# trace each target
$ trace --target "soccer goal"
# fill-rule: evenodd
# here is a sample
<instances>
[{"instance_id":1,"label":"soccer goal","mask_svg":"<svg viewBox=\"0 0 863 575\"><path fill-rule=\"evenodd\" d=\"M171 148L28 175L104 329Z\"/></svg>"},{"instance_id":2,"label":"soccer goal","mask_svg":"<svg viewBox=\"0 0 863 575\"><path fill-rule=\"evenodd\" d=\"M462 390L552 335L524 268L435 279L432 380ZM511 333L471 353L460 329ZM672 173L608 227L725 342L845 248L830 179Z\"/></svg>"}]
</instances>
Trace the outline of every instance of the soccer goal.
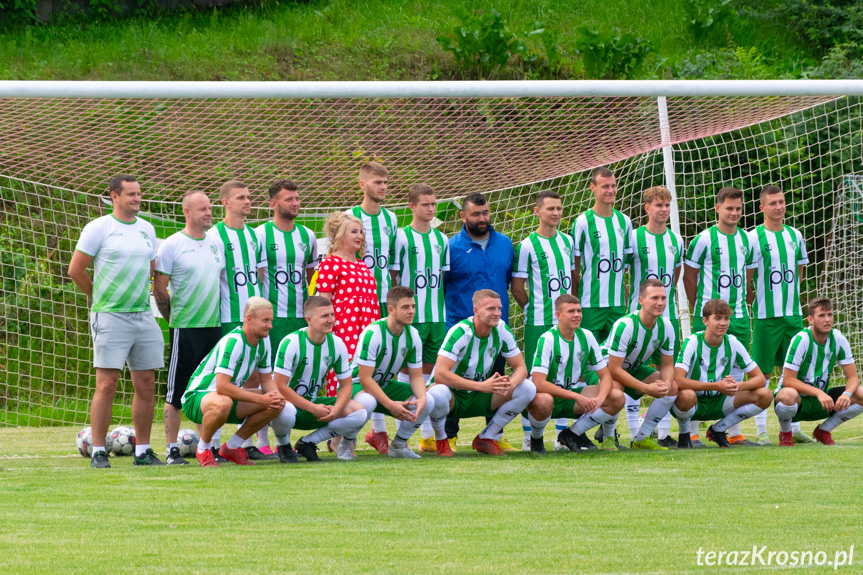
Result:
<instances>
[{"instance_id":1,"label":"soccer goal","mask_svg":"<svg viewBox=\"0 0 863 575\"><path fill-rule=\"evenodd\" d=\"M591 205L588 171L604 164L617 174L619 207L637 226L644 223L641 195L651 185L667 185L674 194L672 225L688 243L697 232L715 222L713 194L720 186L733 185L746 191L742 226L749 229L761 222L757 192L768 183L782 187L788 200L787 222L803 232L812 262L804 274L802 301L821 293L836 298L838 324L856 344L861 342L863 304L863 194L860 187L863 170L863 81L669 82L563 82L278 83L0 82L0 426L85 423L94 382L86 299L64 274L82 226L110 209L104 196L109 178L119 172L137 175L146 196L142 214L163 238L184 226L178 198L190 188L213 193L229 178L248 182L255 201L254 221L269 218L266 188L274 179L288 177L300 184L303 222L319 232L326 214L359 204L358 167L370 158L383 162L391 172L388 205L407 223L406 192L410 183L425 182L438 191L440 230L450 235L460 230L459 199L470 192L483 192L490 201L493 226L518 242L538 225L531 210L537 192L550 189L562 195L565 211L562 229L569 231L576 216ZM131 384L123 377L114 414L118 422L130 422ZM520 338L522 315L514 305L511 324ZM165 374L160 372L158 395L163 394Z\"/></svg>"}]
</instances>

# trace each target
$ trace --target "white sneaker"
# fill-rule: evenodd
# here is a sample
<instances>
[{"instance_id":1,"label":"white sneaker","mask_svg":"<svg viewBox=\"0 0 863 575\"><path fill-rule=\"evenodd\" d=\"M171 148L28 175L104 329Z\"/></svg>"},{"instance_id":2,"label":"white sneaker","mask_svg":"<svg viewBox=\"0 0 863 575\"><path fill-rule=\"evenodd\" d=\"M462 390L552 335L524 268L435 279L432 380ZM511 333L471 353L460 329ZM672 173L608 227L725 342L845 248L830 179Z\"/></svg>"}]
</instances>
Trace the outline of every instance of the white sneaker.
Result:
<instances>
[{"instance_id":1,"label":"white sneaker","mask_svg":"<svg viewBox=\"0 0 863 575\"><path fill-rule=\"evenodd\" d=\"M352 451L356 444L356 438L352 439L348 439L343 437L339 443L337 449L337 458L340 460L350 461L355 459L355 457L352 452Z\"/></svg>"},{"instance_id":2,"label":"white sneaker","mask_svg":"<svg viewBox=\"0 0 863 575\"><path fill-rule=\"evenodd\" d=\"M521 449L522 452L529 452L531 451L530 446L530 437L529 435L524 437L523 442Z\"/></svg>"},{"instance_id":3,"label":"white sneaker","mask_svg":"<svg viewBox=\"0 0 863 575\"><path fill-rule=\"evenodd\" d=\"M416 459L422 458L420 455L412 451L410 447L406 444L400 447L395 446L395 442L394 441L390 443L388 453L389 457L397 458Z\"/></svg>"}]
</instances>

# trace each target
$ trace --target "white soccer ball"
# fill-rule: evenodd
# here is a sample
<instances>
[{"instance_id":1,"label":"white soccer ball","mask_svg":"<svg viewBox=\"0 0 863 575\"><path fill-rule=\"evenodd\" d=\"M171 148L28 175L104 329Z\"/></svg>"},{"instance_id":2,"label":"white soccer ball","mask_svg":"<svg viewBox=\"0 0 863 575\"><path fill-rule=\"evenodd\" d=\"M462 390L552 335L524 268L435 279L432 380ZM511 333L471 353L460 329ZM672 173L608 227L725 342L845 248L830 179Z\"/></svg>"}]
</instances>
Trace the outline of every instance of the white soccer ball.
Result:
<instances>
[{"instance_id":1,"label":"white soccer ball","mask_svg":"<svg viewBox=\"0 0 863 575\"><path fill-rule=\"evenodd\" d=\"M111 450L114 455L123 456L133 454L135 449L135 433L133 429L127 426L119 426L111 432L110 436L111 446Z\"/></svg>"},{"instance_id":2,"label":"white soccer ball","mask_svg":"<svg viewBox=\"0 0 863 575\"><path fill-rule=\"evenodd\" d=\"M199 438L195 430L191 429L181 429L178 433L177 440L179 452L182 457L186 457L195 456L199 439Z\"/></svg>"},{"instance_id":3,"label":"white soccer ball","mask_svg":"<svg viewBox=\"0 0 863 575\"><path fill-rule=\"evenodd\" d=\"M76 446L80 455L84 457L92 457L92 440L91 427L86 427L78 433L76 440Z\"/></svg>"}]
</instances>

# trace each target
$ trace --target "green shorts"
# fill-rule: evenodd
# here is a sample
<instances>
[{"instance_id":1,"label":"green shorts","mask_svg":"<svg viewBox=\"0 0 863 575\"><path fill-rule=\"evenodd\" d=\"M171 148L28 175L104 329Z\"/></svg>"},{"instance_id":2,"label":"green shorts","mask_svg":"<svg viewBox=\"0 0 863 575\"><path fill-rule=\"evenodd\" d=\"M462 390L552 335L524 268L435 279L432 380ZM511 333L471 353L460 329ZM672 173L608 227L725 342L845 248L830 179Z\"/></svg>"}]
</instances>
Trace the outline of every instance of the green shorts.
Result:
<instances>
[{"instance_id":1,"label":"green shorts","mask_svg":"<svg viewBox=\"0 0 863 575\"><path fill-rule=\"evenodd\" d=\"M529 372L533 364L535 354L539 338L554 326L550 325L538 326L526 325L524 327L524 337L523 356Z\"/></svg>"},{"instance_id":2,"label":"green shorts","mask_svg":"<svg viewBox=\"0 0 863 575\"><path fill-rule=\"evenodd\" d=\"M443 344L447 331L446 322L428 322L412 325L418 330L423 347L422 362L432 364L436 363L438 353Z\"/></svg>"},{"instance_id":3,"label":"green shorts","mask_svg":"<svg viewBox=\"0 0 863 575\"><path fill-rule=\"evenodd\" d=\"M303 318L273 318L272 328L269 333L272 352L275 354L282 340L288 335L297 331L302 328L307 326L307 321Z\"/></svg>"},{"instance_id":4,"label":"green shorts","mask_svg":"<svg viewBox=\"0 0 863 575\"><path fill-rule=\"evenodd\" d=\"M496 411L491 408L493 394L480 392L468 392L461 390L452 390L452 394L454 398L453 406L446 418L451 419L458 419L476 417L492 417Z\"/></svg>"},{"instance_id":5,"label":"green shorts","mask_svg":"<svg viewBox=\"0 0 863 575\"><path fill-rule=\"evenodd\" d=\"M234 330L235 328L243 325L243 322L222 322L221 325L222 334L223 336Z\"/></svg>"},{"instance_id":6,"label":"green shorts","mask_svg":"<svg viewBox=\"0 0 863 575\"><path fill-rule=\"evenodd\" d=\"M406 401L415 395L414 393L410 385L411 384L395 381L389 383L384 387L382 389L387 397L392 400L398 402ZM381 413L388 416L393 417L391 413L379 403L378 404L374 413Z\"/></svg>"},{"instance_id":7,"label":"green shorts","mask_svg":"<svg viewBox=\"0 0 863 575\"><path fill-rule=\"evenodd\" d=\"M749 351L751 340L751 331L750 318L747 316L742 318L731 318L727 333L736 337L744 346ZM706 329L702 317L694 317L692 324L692 332L694 333Z\"/></svg>"},{"instance_id":8,"label":"green shorts","mask_svg":"<svg viewBox=\"0 0 863 575\"><path fill-rule=\"evenodd\" d=\"M730 397L722 394L716 395L707 395L697 396L697 402L696 411L692 418L695 421L705 421L718 420L724 418L725 414L723 409L725 401Z\"/></svg>"},{"instance_id":9,"label":"green shorts","mask_svg":"<svg viewBox=\"0 0 863 575\"><path fill-rule=\"evenodd\" d=\"M831 416L833 412L825 411L816 397L810 396L800 395L801 404L798 407L798 411L792 419L792 422L823 420ZM830 388L827 392L834 401L838 399L845 391L845 386L837 386L839 387Z\"/></svg>"},{"instance_id":10,"label":"green shorts","mask_svg":"<svg viewBox=\"0 0 863 575\"><path fill-rule=\"evenodd\" d=\"M650 376L655 373L657 373L657 370L650 366L644 364L634 369L626 370L627 373L636 379L643 382ZM624 393L634 399L640 399L644 394L637 391L631 388L624 386Z\"/></svg>"},{"instance_id":11,"label":"green shorts","mask_svg":"<svg viewBox=\"0 0 863 575\"><path fill-rule=\"evenodd\" d=\"M182 407L182 411L191 422L201 425L203 416L200 404L205 395L215 392L209 391L194 392L188 397L183 399ZM241 423L245 420L240 420L237 416L236 410L237 410L238 403L235 399L226 422L226 423L237 424Z\"/></svg>"},{"instance_id":12,"label":"green shorts","mask_svg":"<svg viewBox=\"0 0 863 575\"><path fill-rule=\"evenodd\" d=\"M787 351L793 337L804 328L804 321L802 316L791 316L774 318L754 319L753 324L752 351L752 358L769 380L775 366L783 366Z\"/></svg>"},{"instance_id":13,"label":"green shorts","mask_svg":"<svg viewBox=\"0 0 863 575\"><path fill-rule=\"evenodd\" d=\"M627 314L627 306L612 306L603 308L594 308L582 307L582 319L580 327L591 331L601 346L608 336L615 321Z\"/></svg>"},{"instance_id":14,"label":"green shorts","mask_svg":"<svg viewBox=\"0 0 863 575\"><path fill-rule=\"evenodd\" d=\"M674 330L675 340L673 359L675 362L679 354L681 343L679 323L679 320L670 320ZM657 349L650 358L650 364L661 367L661 353L659 349Z\"/></svg>"},{"instance_id":15,"label":"green shorts","mask_svg":"<svg viewBox=\"0 0 863 575\"><path fill-rule=\"evenodd\" d=\"M600 382L598 374L595 371L589 370L583 374L584 381L584 385L598 385Z\"/></svg>"},{"instance_id":16,"label":"green shorts","mask_svg":"<svg viewBox=\"0 0 863 575\"><path fill-rule=\"evenodd\" d=\"M294 429L305 430L315 430L320 428L326 426L328 422L321 422L315 416L309 412L298 408L295 422ZM334 405L336 401L337 397L319 397L315 399L313 403L319 405ZM351 397L352 398L362 391L362 386L354 383Z\"/></svg>"}]
</instances>

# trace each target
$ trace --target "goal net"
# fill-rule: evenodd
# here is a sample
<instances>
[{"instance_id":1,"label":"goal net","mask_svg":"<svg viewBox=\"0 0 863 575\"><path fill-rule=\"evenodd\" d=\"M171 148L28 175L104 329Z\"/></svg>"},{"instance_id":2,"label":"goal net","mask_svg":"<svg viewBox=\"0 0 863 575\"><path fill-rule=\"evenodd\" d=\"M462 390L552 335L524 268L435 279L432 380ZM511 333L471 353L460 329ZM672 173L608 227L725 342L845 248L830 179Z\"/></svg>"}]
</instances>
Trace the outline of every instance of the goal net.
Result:
<instances>
[{"instance_id":1,"label":"goal net","mask_svg":"<svg viewBox=\"0 0 863 575\"><path fill-rule=\"evenodd\" d=\"M620 210L632 217L634 227L644 223L641 194L648 186L666 185L676 191L677 225L686 243L715 220L713 195L720 186L733 185L746 191L742 226L749 229L761 222L756 196L763 185L777 184L787 193L788 223L802 230L812 262L804 276L802 301L821 293L836 298L838 325L859 344L861 331L863 199L857 174L863 174L863 109L859 98L836 96L764 97L591 97L247 98L0 98L0 426L86 423L94 378L86 299L64 273L83 225L111 209L103 195L111 175L130 172L140 180L145 197L142 216L151 221L162 239L184 226L178 198L190 188L216 194L221 182L239 178L251 186L256 222L270 217L265 189L272 180L288 177L300 184L303 222L319 232L325 215L360 203L358 168L369 159L379 160L390 169L389 205L407 224L406 193L410 183L427 182L438 192L440 229L450 235L459 231L458 201L471 191L488 195L494 227L517 243L538 225L531 208L539 190L555 190L563 197L565 231L592 202L587 175L595 166L609 166L618 177ZM114 415L116 421L130 422L131 385L126 372L121 379ZM510 322L520 339L522 314L514 304ZM157 398L164 395L165 372L157 373ZM214 205L214 220L223 215Z\"/></svg>"}]
</instances>

